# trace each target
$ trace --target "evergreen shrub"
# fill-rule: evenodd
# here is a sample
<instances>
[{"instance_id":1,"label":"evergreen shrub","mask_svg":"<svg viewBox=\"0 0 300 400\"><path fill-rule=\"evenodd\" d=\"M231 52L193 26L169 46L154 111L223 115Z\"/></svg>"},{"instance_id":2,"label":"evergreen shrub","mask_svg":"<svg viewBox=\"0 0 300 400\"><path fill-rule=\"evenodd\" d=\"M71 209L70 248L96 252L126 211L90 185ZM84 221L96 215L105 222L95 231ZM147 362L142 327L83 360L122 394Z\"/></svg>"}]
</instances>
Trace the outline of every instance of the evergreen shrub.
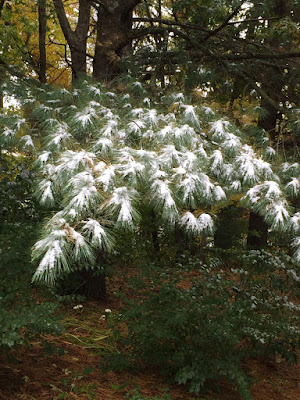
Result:
<instances>
[{"instance_id":1,"label":"evergreen shrub","mask_svg":"<svg viewBox=\"0 0 300 400\"><path fill-rule=\"evenodd\" d=\"M298 273L290 257L281 255L275 256L265 251L249 251L237 262L225 266L217 256L210 256L205 264L195 258L183 258L174 265L162 268L153 266L144 272L143 276L135 279L134 286L138 291L137 296L129 301L120 318L128 324L128 336L123 340L124 352L106 359L102 362L106 369L121 362L122 368L127 365L138 367L155 367L178 383L186 385L191 392L198 393L210 382L216 382L223 378L234 384L245 399L252 399L249 387L250 380L243 367L245 359L252 357L271 357L279 354L290 362L296 362L296 351L299 346L299 307L290 300L288 293L293 291L299 284ZM116 356L119 362L113 361Z\"/></svg>"}]
</instances>

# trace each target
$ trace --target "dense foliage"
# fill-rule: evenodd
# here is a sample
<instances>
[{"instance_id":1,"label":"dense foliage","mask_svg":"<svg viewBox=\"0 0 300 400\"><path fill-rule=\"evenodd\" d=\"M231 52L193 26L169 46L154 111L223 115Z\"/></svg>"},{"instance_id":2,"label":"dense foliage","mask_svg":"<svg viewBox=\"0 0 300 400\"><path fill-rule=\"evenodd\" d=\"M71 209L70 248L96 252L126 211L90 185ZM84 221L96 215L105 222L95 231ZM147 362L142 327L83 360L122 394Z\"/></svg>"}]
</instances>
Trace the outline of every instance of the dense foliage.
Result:
<instances>
[{"instance_id":1,"label":"dense foliage","mask_svg":"<svg viewBox=\"0 0 300 400\"><path fill-rule=\"evenodd\" d=\"M283 231L294 238L295 258L299 261L299 240L300 218L289 200L299 195L299 164L272 162L277 153L268 145L268 138L259 129L260 143L247 143L244 134L229 120L217 114L210 108L200 103L192 103L182 94L172 94L151 100L139 82L129 83L127 94L110 92L99 84L92 84L85 81L71 92L64 89L60 90L33 89L22 94L22 85L14 84L15 96L19 95L31 122L35 122L35 134L40 142L37 161L40 167L40 180L35 193L41 204L56 211L44 226L42 239L36 243L33 255L40 262L34 278L51 283L62 274L78 268L79 264L85 268L95 268L97 253L110 251L121 230L139 232L143 219L151 214L157 230L174 231L178 225L190 237L213 236L215 215L212 208L221 208L230 203L232 198L262 215L272 230ZM18 129L12 132L17 135Z\"/></svg>"},{"instance_id":2,"label":"dense foliage","mask_svg":"<svg viewBox=\"0 0 300 400\"><path fill-rule=\"evenodd\" d=\"M136 298L130 300L121 315L115 317L128 325L128 332L121 342L122 353L107 357L101 366L107 368L147 367L152 366L160 368L163 374L171 377L180 384L186 384L191 392L197 393L205 386L216 383L223 377L235 384L245 399L252 399L249 389L249 378L243 369L243 362L250 357L265 359L271 357L282 357L293 363L297 360L296 351L299 346L299 306L290 298L289 290L299 290L299 272L289 257L283 254L274 255L266 251L255 251L245 252L237 264L235 252L230 252L230 258L227 251L227 260L225 264L223 254L210 255L205 264L195 257L182 257L178 262L167 265L153 264L132 281L132 289L137 291Z\"/></svg>"},{"instance_id":3,"label":"dense foliage","mask_svg":"<svg viewBox=\"0 0 300 400\"><path fill-rule=\"evenodd\" d=\"M0 347L1 351L7 350L13 347L30 344L31 340L42 333L59 333L62 328L58 321L58 316L54 317L57 307L55 303L48 298L46 293L34 291L31 282L33 267L30 261L31 246L36 238L36 229L35 225L28 222L21 221L18 223L6 222L2 228L0 234L0 252L1 256L0 267L0 324L1 328L0 341Z\"/></svg>"},{"instance_id":4,"label":"dense foliage","mask_svg":"<svg viewBox=\"0 0 300 400\"><path fill-rule=\"evenodd\" d=\"M0 195L1 205L0 212L2 224L0 230L0 252L1 256L0 263L0 324L1 328L0 341L0 347L1 351L25 344L28 345L33 338L43 333L59 333L62 327L58 322L58 318L54 316L58 306L48 298L47 293L42 293L33 288L31 281L34 268L31 262L31 248L37 238L37 228L41 218L40 211L33 197L33 181L35 177L31 156L15 152L18 138L11 137L10 144L6 143L6 150L0 154L1 165L0 170ZM1 125L10 118L2 114Z\"/></svg>"}]
</instances>

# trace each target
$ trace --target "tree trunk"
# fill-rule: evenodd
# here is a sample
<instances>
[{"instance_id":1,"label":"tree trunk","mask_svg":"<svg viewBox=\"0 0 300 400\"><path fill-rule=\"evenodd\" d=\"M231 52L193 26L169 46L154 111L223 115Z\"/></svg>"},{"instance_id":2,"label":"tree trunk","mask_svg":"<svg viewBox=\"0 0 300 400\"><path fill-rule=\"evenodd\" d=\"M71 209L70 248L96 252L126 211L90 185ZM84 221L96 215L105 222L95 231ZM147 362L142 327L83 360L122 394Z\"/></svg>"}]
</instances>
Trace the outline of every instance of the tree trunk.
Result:
<instances>
[{"instance_id":1,"label":"tree trunk","mask_svg":"<svg viewBox=\"0 0 300 400\"><path fill-rule=\"evenodd\" d=\"M77 47L70 47L71 57L72 80L72 82L73 82L79 78L85 76L86 74L86 43L82 43L78 42L76 46Z\"/></svg>"},{"instance_id":2,"label":"tree trunk","mask_svg":"<svg viewBox=\"0 0 300 400\"><path fill-rule=\"evenodd\" d=\"M250 248L255 249L259 249L264 247L267 245L268 231L268 226L265 222L263 218L263 217L256 213L252 212L250 214L247 241L247 247Z\"/></svg>"},{"instance_id":3,"label":"tree trunk","mask_svg":"<svg viewBox=\"0 0 300 400\"><path fill-rule=\"evenodd\" d=\"M93 75L95 79L102 81L110 81L120 75L120 61L126 50L130 45L130 36L132 28L132 14L133 8L142 0L123 1L125 0L116 0L112 5L110 1L106 0L101 3L98 10L98 16L96 28L97 30L97 35L93 67Z\"/></svg>"},{"instance_id":4,"label":"tree trunk","mask_svg":"<svg viewBox=\"0 0 300 400\"><path fill-rule=\"evenodd\" d=\"M81 295L85 296L89 300L104 300L107 294L106 285L106 277L105 268L102 269L104 270L78 269L62 277L58 283L57 286L58 293L63 296L74 295Z\"/></svg>"},{"instance_id":5,"label":"tree trunk","mask_svg":"<svg viewBox=\"0 0 300 400\"><path fill-rule=\"evenodd\" d=\"M235 204L226 207L222 209L218 215L218 219L217 228L214 237L214 246L218 248L225 249L229 249L233 247L240 247L242 244L242 239L244 234L247 230L247 226L243 223L244 219L243 217L244 209L240 208Z\"/></svg>"},{"instance_id":6,"label":"tree trunk","mask_svg":"<svg viewBox=\"0 0 300 400\"><path fill-rule=\"evenodd\" d=\"M79 0L79 15L77 25L75 30L72 30L66 14L62 0L53 0L60 25L66 40L69 46L71 54L72 82L81 76L86 74L86 68L87 64L86 60L87 54L87 49L86 51L88 34L90 23L90 18L91 2L88 0Z\"/></svg>"},{"instance_id":7,"label":"tree trunk","mask_svg":"<svg viewBox=\"0 0 300 400\"><path fill-rule=\"evenodd\" d=\"M46 47L45 43L46 35L47 24L46 7L46 0L38 0L38 4L39 26L39 81L42 83L46 83Z\"/></svg>"},{"instance_id":8,"label":"tree trunk","mask_svg":"<svg viewBox=\"0 0 300 400\"><path fill-rule=\"evenodd\" d=\"M4 105L4 98L3 94L2 87L3 84L5 79L4 78L6 74L5 68L1 66L0 69L0 109L2 109ZM0 0L0 19L2 15L2 11L3 9L5 4L5 0Z\"/></svg>"},{"instance_id":9,"label":"tree trunk","mask_svg":"<svg viewBox=\"0 0 300 400\"><path fill-rule=\"evenodd\" d=\"M259 248L267 246L268 231L268 227L262 216L251 211L249 219L249 230L247 240L247 246L250 248ZM267 132L270 140L270 145L274 146L277 134L276 131L277 119L280 117L277 110L268 102L263 97L261 100L261 106L266 109L267 115L258 121L258 125ZM275 15L282 18L290 14L290 5L288 0L275 0L273 4ZM268 76L268 82L269 88L262 86L267 95L273 98L275 93L272 93L272 87L277 88L277 94L282 89L277 87L276 76ZM273 48L279 45L273 36L272 39L267 39L266 44L270 44ZM280 103L280 98L276 98L276 103ZM272 25L272 22L268 23Z\"/></svg>"},{"instance_id":10,"label":"tree trunk","mask_svg":"<svg viewBox=\"0 0 300 400\"><path fill-rule=\"evenodd\" d=\"M4 77L3 79L4 73L4 72L2 68L0 68L0 110L3 109L4 103L4 98L3 93L2 86L4 82Z\"/></svg>"},{"instance_id":11,"label":"tree trunk","mask_svg":"<svg viewBox=\"0 0 300 400\"><path fill-rule=\"evenodd\" d=\"M5 3L5 0L0 0L0 19L2 15L2 11Z\"/></svg>"},{"instance_id":12,"label":"tree trunk","mask_svg":"<svg viewBox=\"0 0 300 400\"><path fill-rule=\"evenodd\" d=\"M94 271L90 270L86 270L82 273L85 281L84 288L84 293L87 299L92 300L105 300L107 295L106 280L106 275L105 271L96 274Z\"/></svg>"}]
</instances>

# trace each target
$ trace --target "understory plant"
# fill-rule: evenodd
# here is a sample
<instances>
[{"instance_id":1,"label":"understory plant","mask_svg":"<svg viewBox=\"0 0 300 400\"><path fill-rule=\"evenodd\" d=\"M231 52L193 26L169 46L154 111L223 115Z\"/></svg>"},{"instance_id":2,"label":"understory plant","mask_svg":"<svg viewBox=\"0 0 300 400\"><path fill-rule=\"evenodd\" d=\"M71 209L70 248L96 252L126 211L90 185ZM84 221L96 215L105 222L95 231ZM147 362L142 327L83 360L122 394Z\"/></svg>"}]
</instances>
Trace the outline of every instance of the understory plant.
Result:
<instances>
[{"instance_id":1,"label":"understory plant","mask_svg":"<svg viewBox=\"0 0 300 400\"><path fill-rule=\"evenodd\" d=\"M11 348L23 345L29 345L32 340L43 333L57 333L61 332L62 327L59 322L59 317L57 314L57 305L51 301L46 292L40 291L33 287L31 281L33 270L33 266L30 260L30 244L33 244L36 237L36 224L32 224L28 221L24 221L17 223L7 223L2 228L0 234L0 322L1 329L0 334L0 351L6 351Z\"/></svg>"},{"instance_id":2,"label":"understory plant","mask_svg":"<svg viewBox=\"0 0 300 400\"><path fill-rule=\"evenodd\" d=\"M1 205L0 212L2 223L0 231L0 351L6 351L14 347L29 344L31 340L43 333L59 333L61 329L56 312L57 306L49 299L47 294L44 290L40 291L31 283L34 267L31 261L31 247L37 239L37 228L42 217L32 195L32 184L34 175L31 155L26 157L20 153L12 151L0 153L0 193Z\"/></svg>"},{"instance_id":3,"label":"understory plant","mask_svg":"<svg viewBox=\"0 0 300 400\"><path fill-rule=\"evenodd\" d=\"M198 393L210 384L216 385L222 378L234 384L245 400L253 399L249 388L250 380L244 368L244 361L251 357L264 359L278 355L292 363L297 362L296 352L299 347L299 306L291 300L290 295L299 291L299 271L289 256L283 255L275 255L266 251L250 251L239 257L235 254L225 265L222 261L222 256L210 255L205 265L196 257L183 258L169 267L154 265L144 270L144 274L134 280L133 287L136 291L134 298L129 301L119 318L128 325L128 334L120 343L121 353L110 355L102 361L102 367L107 370L112 366L118 370L118 365L124 367L146 368L154 367L177 383L185 385L192 393Z\"/></svg>"}]
</instances>

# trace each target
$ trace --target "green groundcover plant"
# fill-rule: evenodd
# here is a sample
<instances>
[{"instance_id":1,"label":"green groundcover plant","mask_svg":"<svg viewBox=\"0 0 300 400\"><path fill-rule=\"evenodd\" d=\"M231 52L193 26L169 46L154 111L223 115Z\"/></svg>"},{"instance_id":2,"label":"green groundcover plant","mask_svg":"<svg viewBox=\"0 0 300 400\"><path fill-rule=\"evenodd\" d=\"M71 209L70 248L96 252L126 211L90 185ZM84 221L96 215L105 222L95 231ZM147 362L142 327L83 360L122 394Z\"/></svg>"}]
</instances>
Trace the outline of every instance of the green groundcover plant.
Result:
<instances>
[{"instance_id":1,"label":"green groundcover plant","mask_svg":"<svg viewBox=\"0 0 300 400\"><path fill-rule=\"evenodd\" d=\"M124 351L115 355L111 355L102 362L103 368L155 367L178 383L186 385L191 392L198 393L210 383L216 384L222 377L234 384L245 399L252 399L249 387L250 380L243 368L243 362L250 357L266 358L279 355L291 363L296 362L296 351L299 347L299 315L300 307L289 299L288 294L299 289L299 278L297 269L291 259L285 255L275 255L266 251L250 251L243 254L238 263L236 253L226 265L222 262L222 256L210 256L205 264L195 258L184 258L169 267L153 266L145 270L143 276L135 279L133 286L137 291L135 299L129 301L124 311L118 317L128 325L128 335L121 342Z\"/></svg>"}]
</instances>

